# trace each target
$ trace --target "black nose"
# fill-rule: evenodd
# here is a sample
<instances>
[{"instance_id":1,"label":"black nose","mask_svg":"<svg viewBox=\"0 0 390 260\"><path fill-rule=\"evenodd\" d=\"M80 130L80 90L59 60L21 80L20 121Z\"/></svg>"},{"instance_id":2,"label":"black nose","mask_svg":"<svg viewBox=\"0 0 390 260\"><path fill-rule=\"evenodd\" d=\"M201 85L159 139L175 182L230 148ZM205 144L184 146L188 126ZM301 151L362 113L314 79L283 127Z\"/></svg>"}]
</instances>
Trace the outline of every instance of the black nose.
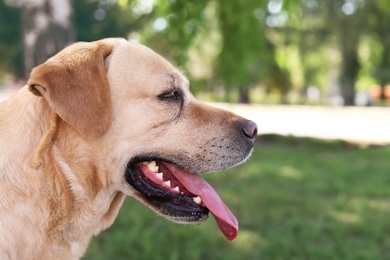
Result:
<instances>
[{"instance_id":1,"label":"black nose","mask_svg":"<svg viewBox=\"0 0 390 260\"><path fill-rule=\"evenodd\" d=\"M257 134L257 125L253 121L247 120L243 125L242 129L245 136L252 140L253 141L255 141Z\"/></svg>"}]
</instances>

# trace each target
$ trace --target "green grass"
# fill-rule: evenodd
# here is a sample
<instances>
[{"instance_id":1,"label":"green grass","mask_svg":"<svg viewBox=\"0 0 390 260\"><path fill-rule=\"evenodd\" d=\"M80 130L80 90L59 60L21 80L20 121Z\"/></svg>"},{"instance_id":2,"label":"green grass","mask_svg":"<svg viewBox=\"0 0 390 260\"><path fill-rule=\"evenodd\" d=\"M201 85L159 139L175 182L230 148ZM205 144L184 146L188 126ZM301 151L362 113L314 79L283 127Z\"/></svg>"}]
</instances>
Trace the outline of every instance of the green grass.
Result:
<instances>
[{"instance_id":1,"label":"green grass","mask_svg":"<svg viewBox=\"0 0 390 260\"><path fill-rule=\"evenodd\" d=\"M390 259L390 147L374 147L362 148L342 142L326 142L313 139L298 139L275 136L264 136L256 143L255 152L247 163L219 174L210 174L205 177L216 189L238 219L240 226L238 237L234 241L230 242L224 238L212 217L202 225L181 225L170 222L157 215L134 199L128 197L113 226L93 240L84 259L255 259Z\"/></svg>"}]
</instances>

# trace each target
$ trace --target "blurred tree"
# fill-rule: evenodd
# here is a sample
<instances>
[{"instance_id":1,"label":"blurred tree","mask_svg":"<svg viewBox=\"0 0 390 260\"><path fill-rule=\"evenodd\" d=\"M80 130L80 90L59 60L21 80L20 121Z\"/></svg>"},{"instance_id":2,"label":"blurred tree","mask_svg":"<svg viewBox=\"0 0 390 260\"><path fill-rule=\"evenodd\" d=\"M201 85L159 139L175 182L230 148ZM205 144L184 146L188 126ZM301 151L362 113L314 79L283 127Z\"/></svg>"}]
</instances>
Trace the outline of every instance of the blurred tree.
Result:
<instances>
[{"instance_id":1,"label":"blurred tree","mask_svg":"<svg viewBox=\"0 0 390 260\"><path fill-rule=\"evenodd\" d=\"M0 0L0 21L8 25L0 28L0 72L11 71L17 75L22 75L18 69L22 60L21 41L25 46L25 65L27 74L32 66L43 61L73 40L90 41L113 36L136 38L165 56L188 73L194 71L193 61L195 55L198 63L208 61L207 70L211 72L199 82L209 85L223 86L227 98L233 100L237 94L239 102L250 102L250 89L259 86L269 89L277 89L283 98L291 87L304 89L311 85L323 85L327 88L326 79L332 69L332 77L338 75L340 89L347 106L354 103L355 84L358 78L361 65L360 55L362 39L370 38L382 45L381 60L375 61L370 69L378 82L383 86L389 83L390 53L387 47L390 42L390 35L387 28L389 22L390 4L389 0L277 0L187 1L169 0L67 0L59 2L52 0L33 1L29 0ZM336 55L331 64L325 54L329 50ZM295 56L291 59L291 50ZM301 73L301 78L295 75Z\"/></svg>"},{"instance_id":2,"label":"blurred tree","mask_svg":"<svg viewBox=\"0 0 390 260\"><path fill-rule=\"evenodd\" d=\"M1 0L0 5L0 21L7 25L0 28L0 50L2 59L0 61L0 72L4 73L11 72L18 77L28 77L30 72L33 67L43 62L63 48L75 41L92 41L107 37L128 37L129 33L140 30L153 14L151 6L148 10L138 8L141 4L140 0L115 1L95 0L64 0L60 1L50 0L35 1L29 0L14 1L10 0Z\"/></svg>"},{"instance_id":3,"label":"blurred tree","mask_svg":"<svg viewBox=\"0 0 390 260\"><path fill-rule=\"evenodd\" d=\"M178 66L184 68L188 60L188 51L194 44L195 38L199 32L200 29L206 27L208 21L205 14L208 1L206 0L188 1L172 1L156 0L154 4L154 12L155 16L148 27L143 30L142 34L143 36L142 41L150 46L159 53L161 53L173 61Z\"/></svg>"},{"instance_id":4,"label":"blurred tree","mask_svg":"<svg viewBox=\"0 0 390 260\"><path fill-rule=\"evenodd\" d=\"M74 16L74 26L77 41L94 41L102 38L113 37L121 37L128 38L130 33L141 31L144 26L151 20L154 15L152 4L148 5L144 4L149 1L135 0L120 0L116 1L98 0L73 0Z\"/></svg>"},{"instance_id":5,"label":"blurred tree","mask_svg":"<svg viewBox=\"0 0 390 260\"><path fill-rule=\"evenodd\" d=\"M253 11L265 5L267 1L227 1L219 4L219 21L222 38L222 49L218 57L216 65L216 71L225 87L228 94L233 89L238 89L239 102L245 103L249 103L249 92L250 88L259 83L260 79L266 75L266 72L270 73L267 69L272 68L275 77L273 83L267 82L272 86L277 85L279 76L282 75L274 59L274 49L272 45L266 38L260 21L254 16ZM282 87L285 87L285 82L282 82Z\"/></svg>"},{"instance_id":6,"label":"blurred tree","mask_svg":"<svg viewBox=\"0 0 390 260\"><path fill-rule=\"evenodd\" d=\"M288 24L297 30L298 37L297 37L303 59L308 50L320 50L326 42L331 49L335 42L341 56L339 78L339 84L341 92L345 105L354 105L355 85L358 78L361 67L359 56L359 50L361 42L364 36L375 38L382 44L383 49L381 59L372 75L382 87L389 83L390 79L388 71L390 70L390 53L389 49L390 39L390 35L388 30L390 7L390 2L386 0L378 0L374 1L362 0L302 0L298 9L299 17L293 25L291 21L295 19L290 19ZM305 74L311 70L310 63L303 62ZM309 40L305 35L316 35ZM315 43L312 47L307 46L307 42Z\"/></svg>"},{"instance_id":7,"label":"blurred tree","mask_svg":"<svg viewBox=\"0 0 390 260\"><path fill-rule=\"evenodd\" d=\"M27 78L32 68L45 61L60 50L65 47L75 39L73 31L72 17L73 9L71 0L53 1L55 0L45 0L39 1L26 0L22 1L21 0L24 55L24 61L25 77Z\"/></svg>"},{"instance_id":8,"label":"blurred tree","mask_svg":"<svg viewBox=\"0 0 390 260\"><path fill-rule=\"evenodd\" d=\"M342 57L341 63L340 80L341 91L344 101L344 105L349 106L354 105L355 99L355 85L358 75L360 69L360 65L358 57L358 48L361 37L365 31L362 29L364 25L364 20L363 18L365 9L356 1L347 2L339 0L333 0L333 4L335 12L328 14L330 15L329 20L331 25L333 26L331 32L337 35L340 50Z\"/></svg>"},{"instance_id":9,"label":"blurred tree","mask_svg":"<svg viewBox=\"0 0 390 260\"><path fill-rule=\"evenodd\" d=\"M14 73L16 77L23 77L24 73L23 68L23 44L21 30L21 13L20 9L15 6L9 5L2 1L0 1L0 22L3 26L0 26L0 76L6 72L10 72Z\"/></svg>"},{"instance_id":10,"label":"blurred tree","mask_svg":"<svg viewBox=\"0 0 390 260\"><path fill-rule=\"evenodd\" d=\"M228 100L232 100L232 94L238 95L238 101L245 103L249 103L249 92L252 87L258 85L261 80L270 88L277 88L284 95L289 86L288 74L280 68L275 59L275 48L265 35L264 21L255 17L254 11L267 4L267 0L259 1L248 0L244 1L235 0L222 2L200 0L202 1L171 1L168 5L167 1L156 1L155 5L156 11L156 18L153 22L151 28L145 32L143 41L158 51L171 59L178 65L185 68L188 61L188 53L191 48L198 48L197 44L212 44L218 51L214 64L215 72L211 79L222 84ZM211 17L206 14L212 11L217 15ZM216 42L213 36L216 32L219 36ZM202 40L196 40L201 33ZM208 34L203 31L208 30Z\"/></svg>"},{"instance_id":11,"label":"blurred tree","mask_svg":"<svg viewBox=\"0 0 390 260\"><path fill-rule=\"evenodd\" d=\"M365 21L369 29L369 33L378 40L382 44L383 50L381 54L380 62L377 67L373 73L374 78L377 80L382 89L381 94L381 99L385 101L385 92L384 90L386 85L390 84L390 33L389 29L390 19L390 2L387 0L368 1L366 8L369 10Z\"/></svg>"},{"instance_id":12,"label":"blurred tree","mask_svg":"<svg viewBox=\"0 0 390 260\"><path fill-rule=\"evenodd\" d=\"M344 105L354 105L355 83L357 79L360 68L358 57L358 49L360 39L364 32L361 28L365 26L362 18L365 14L365 10L361 4L365 1L355 0L351 1L337 0L302 0L300 10L299 8L300 15L291 23L292 27L298 31L297 43L300 48L301 57L305 62L307 55L314 51L318 51L323 48L325 43L332 47L337 46L341 56L339 79L340 92L344 100ZM304 62L304 74L305 84L308 84L307 80L313 80L312 77L313 68L311 63ZM318 67L315 71L322 71Z\"/></svg>"}]
</instances>

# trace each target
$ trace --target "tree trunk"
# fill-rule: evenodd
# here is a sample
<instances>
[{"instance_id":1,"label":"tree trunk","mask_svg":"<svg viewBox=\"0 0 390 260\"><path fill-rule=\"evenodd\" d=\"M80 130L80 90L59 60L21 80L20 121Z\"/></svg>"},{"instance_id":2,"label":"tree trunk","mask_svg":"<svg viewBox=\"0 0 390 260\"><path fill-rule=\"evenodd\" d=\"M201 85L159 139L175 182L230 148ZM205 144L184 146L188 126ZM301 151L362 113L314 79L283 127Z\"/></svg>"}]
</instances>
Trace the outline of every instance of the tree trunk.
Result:
<instances>
[{"instance_id":1,"label":"tree trunk","mask_svg":"<svg viewBox=\"0 0 390 260\"><path fill-rule=\"evenodd\" d=\"M346 20L341 23L340 40L341 59L342 59L341 63L340 80L341 94L344 100L344 106L351 106L355 105L355 82L359 72L360 68L358 57L358 53L359 35L357 32L356 28L352 26L354 21Z\"/></svg>"},{"instance_id":2,"label":"tree trunk","mask_svg":"<svg viewBox=\"0 0 390 260\"><path fill-rule=\"evenodd\" d=\"M249 88L240 87L239 90L239 98L238 102L241 103L248 104L250 103L249 94Z\"/></svg>"},{"instance_id":3,"label":"tree trunk","mask_svg":"<svg viewBox=\"0 0 390 260\"><path fill-rule=\"evenodd\" d=\"M386 47L385 47L381 56L381 62L378 70L377 71L377 78L379 79L379 83L381 87L380 100L385 102L386 98L385 93L385 88L387 84L389 84L390 80L390 76L388 72L390 68L390 50ZM388 45L390 42L390 35L383 33L383 35L381 35L381 41L384 46Z\"/></svg>"},{"instance_id":4,"label":"tree trunk","mask_svg":"<svg viewBox=\"0 0 390 260\"><path fill-rule=\"evenodd\" d=\"M354 99L355 97L355 81L352 77L351 79L351 75L342 75L340 80L341 86L341 93L344 101L344 105L347 106L353 106L355 103Z\"/></svg>"},{"instance_id":5,"label":"tree trunk","mask_svg":"<svg viewBox=\"0 0 390 260\"><path fill-rule=\"evenodd\" d=\"M342 56L341 74L340 77L341 93L344 100L344 106L352 106L356 103L354 102L355 94L355 82L359 72L360 66L358 59L357 46L358 40L355 36L355 39L347 40L349 39L342 38L344 41L341 48Z\"/></svg>"},{"instance_id":6,"label":"tree trunk","mask_svg":"<svg viewBox=\"0 0 390 260\"><path fill-rule=\"evenodd\" d=\"M72 22L72 0L63 0L59 1L55 0L24 0L22 3L22 21L23 33L24 55L25 77L28 78L32 68L42 63L59 51L74 41L74 36Z\"/></svg>"}]
</instances>

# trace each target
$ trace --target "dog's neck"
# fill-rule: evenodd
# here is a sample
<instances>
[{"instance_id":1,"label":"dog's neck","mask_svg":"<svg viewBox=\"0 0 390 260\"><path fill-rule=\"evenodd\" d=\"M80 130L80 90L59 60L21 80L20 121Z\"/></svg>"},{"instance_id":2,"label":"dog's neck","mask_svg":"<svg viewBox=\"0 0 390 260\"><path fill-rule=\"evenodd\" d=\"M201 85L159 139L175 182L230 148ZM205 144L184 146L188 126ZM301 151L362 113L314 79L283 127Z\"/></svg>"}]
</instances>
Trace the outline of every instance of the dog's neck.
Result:
<instances>
[{"instance_id":1,"label":"dog's neck","mask_svg":"<svg viewBox=\"0 0 390 260\"><path fill-rule=\"evenodd\" d=\"M0 121L5 124L15 125L13 129L0 127L0 135L3 139L0 143L0 156L6 157L0 161L0 179L4 179L13 184L8 187L20 187L20 190L12 192L22 193L29 198L28 202L36 205L26 205L26 207L47 208L41 212L50 212L46 216L24 216L28 218L33 217L38 218L29 220L42 229L36 231L47 234L46 241L40 242L51 244L55 247L69 247L77 255L82 255L91 237L112 224L125 197L123 193L109 189L107 180L94 164L94 158L85 156L81 159L75 151L82 151L86 155L90 154L84 140L73 131L65 131L70 127L52 111L43 98L37 97L30 93L25 87L8 100L0 104ZM11 111L11 103L20 102L17 107L22 108L18 111ZM0 190L9 190L6 182L0 182ZM24 204L23 200L9 203Z\"/></svg>"},{"instance_id":2,"label":"dog's neck","mask_svg":"<svg viewBox=\"0 0 390 260\"><path fill-rule=\"evenodd\" d=\"M25 171L24 169L29 168L28 162L29 164L30 157L38 143L46 128L47 120L43 120L48 118L50 112L45 102L41 99L32 95L25 86L11 97L1 103L0 104L0 134L1 138L0 147L0 153L3 158L0 161L0 176L5 174L14 177L15 181L19 180L23 182L23 176L17 176L20 174L24 174L31 171ZM13 168L4 166L9 165L11 163ZM15 107L20 108L15 111ZM14 172L7 172L11 170Z\"/></svg>"}]
</instances>

